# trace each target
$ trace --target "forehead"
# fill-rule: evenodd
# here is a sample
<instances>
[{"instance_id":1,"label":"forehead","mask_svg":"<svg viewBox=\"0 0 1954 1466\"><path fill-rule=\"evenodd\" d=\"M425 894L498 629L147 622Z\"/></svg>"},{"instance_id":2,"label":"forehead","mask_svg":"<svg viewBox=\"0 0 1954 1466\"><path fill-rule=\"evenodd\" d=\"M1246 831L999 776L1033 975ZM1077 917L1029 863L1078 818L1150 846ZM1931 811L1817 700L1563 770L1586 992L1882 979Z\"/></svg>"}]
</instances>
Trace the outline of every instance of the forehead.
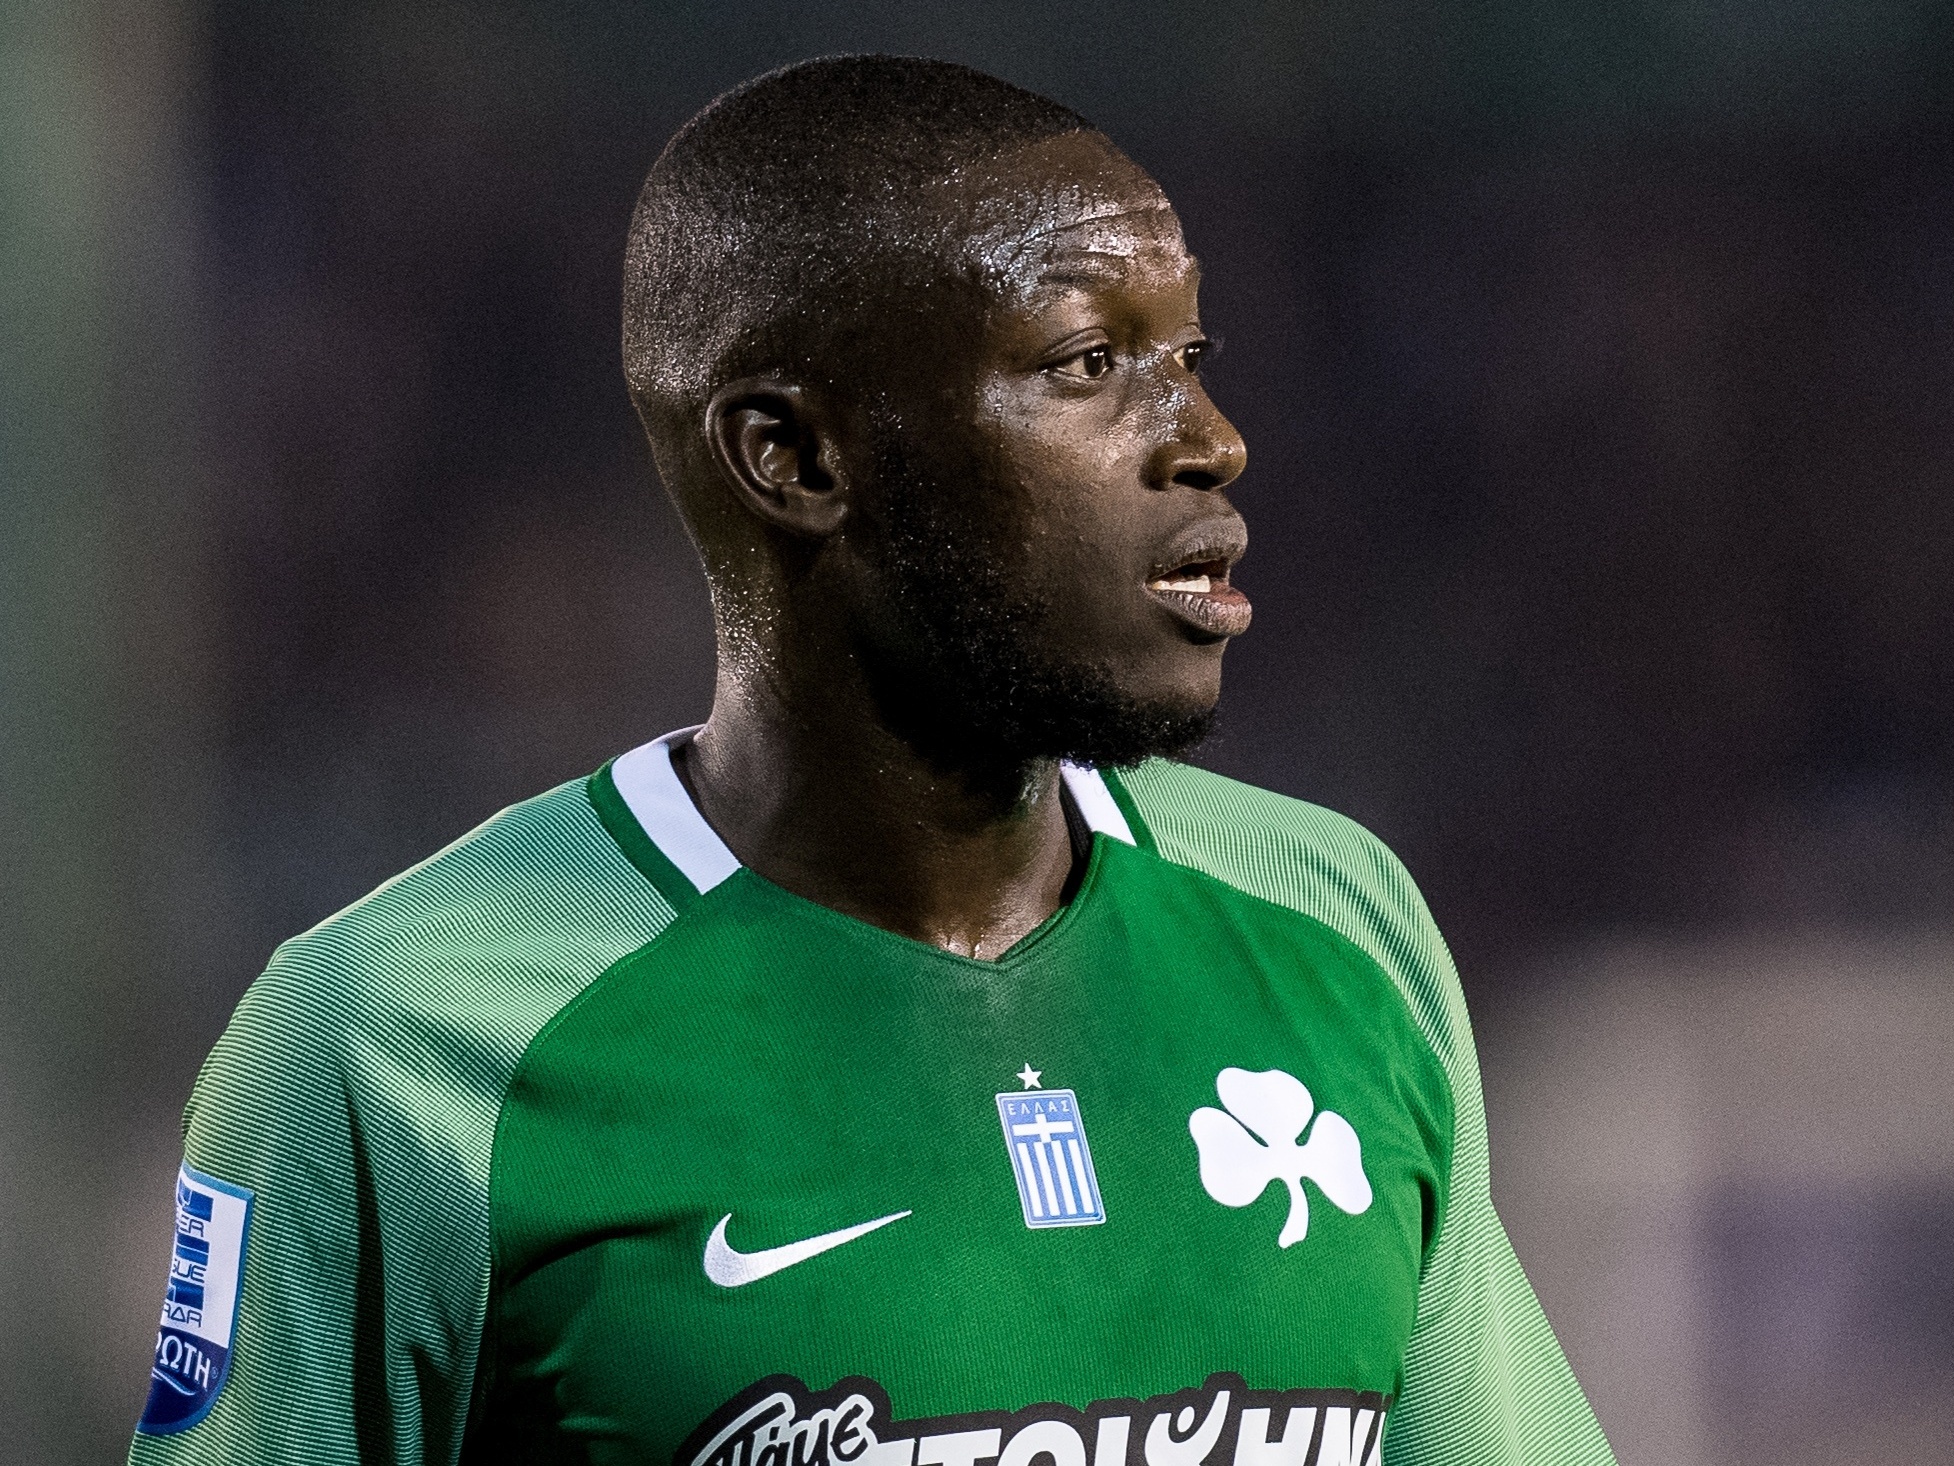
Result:
<instances>
[{"instance_id":1,"label":"forehead","mask_svg":"<svg viewBox=\"0 0 1954 1466\"><path fill-rule=\"evenodd\" d=\"M1194 263L1186 250L1177 216L1157 183L1098 134L1083 132L1056 137L961 171L945 183L945 201L960 233L960 252L992 288L1008 298L1049 287L1086 288L1132 280L1135 276L1192 275Z\"/></svg>"}]
</instances>

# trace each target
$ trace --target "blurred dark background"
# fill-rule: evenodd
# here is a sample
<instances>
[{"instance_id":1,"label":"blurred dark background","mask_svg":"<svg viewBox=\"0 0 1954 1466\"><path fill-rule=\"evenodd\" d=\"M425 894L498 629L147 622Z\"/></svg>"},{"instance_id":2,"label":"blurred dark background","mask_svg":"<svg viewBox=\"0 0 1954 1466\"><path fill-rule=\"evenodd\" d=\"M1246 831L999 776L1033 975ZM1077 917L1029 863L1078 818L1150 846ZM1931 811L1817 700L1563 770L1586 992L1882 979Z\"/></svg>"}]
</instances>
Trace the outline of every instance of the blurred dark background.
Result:
<instances>
[{"instance_id":1,"label":"blurred dark background","mask_svg":"<svg viewBox=\"0 0 1954 1466\"><path fill-rule=\"evenodd\" d=\"M1907 1460L1954 1460L1954 1421L1917 1403L1920 1382L1954 1377L1950 1275L1949 992L1954 825L1954 8L1911 0L1444 6L1426 2L1041 5L15 3L0 16L0 420L6 518L0 534L0 974L0 1262L23 1299L0 1383L13 1459L58 1464L115 1458L138 1406L164 1256L176 1118L200 1059L269 949L505 805L705 713L712 669L703 582L650 470L617 364L620 247L639 180L670 131L721 89L779 62L838 49L913 51L977 64L1084 110L1165 183L1204 262L1214 393L1246 434L1256 629L1232 654L1224 724L1203 763L1356 815L1405 857L1455 945L1483 1035L1508 1220L1625 1461L1803 1461L1805 1386L1861 1390ZM1689 1124L1753 1018L1775 1034L1773 1076L1825 1058L1840 1019L1819 999L1781 1018L1790 989L1878 1015L1833 1105L1851 1110L1869 1070L1913 1075L1840 1143L1892 1163L1759 1167L1705 1142L1642 1233L1580 1126L1609 1123L1591 1076L1623 1063ZM1604 1298L1591 1280L1601 1242L1666 1278L1684 1313L1622 1322L1651 1296L1632 1274ZM1723 1119L1775 1112L1763 1080L1720 1090ZM1778 1283L1833 1291L1830 1327ZM1659 1388L1648 1361L1695 1361Z\"/></svg>"}]
</instances>

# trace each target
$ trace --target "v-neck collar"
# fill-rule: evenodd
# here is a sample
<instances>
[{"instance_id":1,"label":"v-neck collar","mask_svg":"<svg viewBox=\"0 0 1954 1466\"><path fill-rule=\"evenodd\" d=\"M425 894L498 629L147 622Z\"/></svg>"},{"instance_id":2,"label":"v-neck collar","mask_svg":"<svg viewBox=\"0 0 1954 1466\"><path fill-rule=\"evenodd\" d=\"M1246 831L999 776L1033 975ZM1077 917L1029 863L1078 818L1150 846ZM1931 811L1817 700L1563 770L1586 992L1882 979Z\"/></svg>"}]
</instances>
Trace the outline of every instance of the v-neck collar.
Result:
<instances>
[{"instance_id":1,"label":"v-neck collar","mask_svg":"<svg viewBox=\"0 0 1954 1466\"><path fill-rule=\"evenodd\" d=\"M733 876L743 866L705 819L673 768L672 752L696 735L702 724L669 732L618 757L591 779L591 797L600 817L628 857L679 906L689 905ZM1103 774L1089 766L1062 762L1060 772L1067 794L1089 830L1130 845L1139 844L1132 821Z\"/></svg>"}]
</instances>

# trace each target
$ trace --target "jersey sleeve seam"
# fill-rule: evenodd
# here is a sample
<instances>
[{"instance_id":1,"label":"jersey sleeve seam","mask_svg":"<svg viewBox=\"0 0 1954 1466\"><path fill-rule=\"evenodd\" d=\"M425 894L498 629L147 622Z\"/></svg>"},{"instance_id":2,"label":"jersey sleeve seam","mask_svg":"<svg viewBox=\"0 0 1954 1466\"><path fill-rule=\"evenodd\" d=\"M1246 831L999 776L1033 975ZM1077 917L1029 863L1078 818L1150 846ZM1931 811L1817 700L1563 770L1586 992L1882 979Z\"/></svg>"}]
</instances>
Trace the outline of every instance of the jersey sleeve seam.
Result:
<instances>
[{"instance_id":1,"label":"jersey sleeve seam","mask_svg":"<svg viewBox=\"0 0 1954 1466\"><path fill-rule=\"evenodd\" d=\"M1379 958L1360 943L1310 911L1258 894L1219 874L1166 853L1149 829L1148 847L1155 857L1212 881L1242 897L1301 918L1322 929L1343 946L1358 954L1391 990L1439 1076L1446 1107L1439 1161L1442 1184L1438 1219L1420 1260L1421 1284L1446 1235L1454 1212L1452 1207L1460 1105L1453 1073L1432 1032L1428 1030L1405 987ZM1345 816L1336 816L1347 821L1371 845L1402 871L1401 863L1376 836ZM1450 1014L1441 1007L1433 1026L1451 1035ZM1391 903L1390 916L1397 927L1417 924L1399 913L1397 903ZM1120 791L1135 806L1131 817L1139 817L1137 795L1122 786Z\"/></svg>"},{"instance_id":2,"label":"jersey sleeve seam","mask_svg":"<svg viewBox=\"0 0 1954 1466\"><path fill-rule=\"evenodd\" d=\"M499 1362L494 1346L499 1330L499 1313L506 1262L498 1219L497 1195L500 1181L499 1162L510 1095L515 1091L531 1060L547 1040L593 993L687 922L697 905L697 901L678 911L667 925L638 947L613 962L556 1011L530 1039L510 1071L496 1108L496 1120L489 1153L487 1197L488 1229L488 1273L476 1388L472 1392L470 1416L464 1427L464 1440L474 1427L476 1413L487 1407Z\"/></svg>"},{"instance_id":3,"label":"jersey sleeve seam","mask_svg":"<svg viewBox=\"0 0 1954 1466\"><path fill-rule=\"evenodd\" d=\"M1454 1159L1457 1144L1458 1102L1452 1076L1399 982L1372 952L1315 914L1260 895L1207 870L1156 851L1154 856L1199 878L1214 882L1237 896L1307 922L1357 958L1391 992L1439 1078L1444 1109L1438 1165L1441 1178L1438 1217L1429 1242L1421 1249L1420 1281L1437 1250L1450 1217Z\"/></svg>"}]
</instances>

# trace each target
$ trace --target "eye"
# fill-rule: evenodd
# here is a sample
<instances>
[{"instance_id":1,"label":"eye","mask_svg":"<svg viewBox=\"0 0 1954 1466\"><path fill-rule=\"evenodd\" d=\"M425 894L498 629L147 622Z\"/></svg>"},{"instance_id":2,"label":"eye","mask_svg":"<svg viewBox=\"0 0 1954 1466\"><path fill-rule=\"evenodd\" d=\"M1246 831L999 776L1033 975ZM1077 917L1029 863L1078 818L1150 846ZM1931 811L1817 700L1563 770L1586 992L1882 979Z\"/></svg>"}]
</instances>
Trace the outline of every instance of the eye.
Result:
<instances>
[{"instance_id":1,"label":"eye","mask_svg":"<svg viewBox=\"0 0 1954 1466\"><path fill-rule=\"evenodd\" d=\"M1214 351L1216 343L1210 340L1202 339L1187 344L1176 353L1184 368L1191 373L1198 373L1205 360Z\"/></svg>"},{"instance_id":2,"label":"eye","mask_svg":"<svg viewBox=\"0 0 1954 1466\"><path fill-rule=\"evenodd\" d=\"M1112 370L1113 359L1111 346L1100 344L1085 349L1061 361L1052 364L1047 370L1066 375L1088 379L1098 379Z\"/></svg>"}]
</instances>

